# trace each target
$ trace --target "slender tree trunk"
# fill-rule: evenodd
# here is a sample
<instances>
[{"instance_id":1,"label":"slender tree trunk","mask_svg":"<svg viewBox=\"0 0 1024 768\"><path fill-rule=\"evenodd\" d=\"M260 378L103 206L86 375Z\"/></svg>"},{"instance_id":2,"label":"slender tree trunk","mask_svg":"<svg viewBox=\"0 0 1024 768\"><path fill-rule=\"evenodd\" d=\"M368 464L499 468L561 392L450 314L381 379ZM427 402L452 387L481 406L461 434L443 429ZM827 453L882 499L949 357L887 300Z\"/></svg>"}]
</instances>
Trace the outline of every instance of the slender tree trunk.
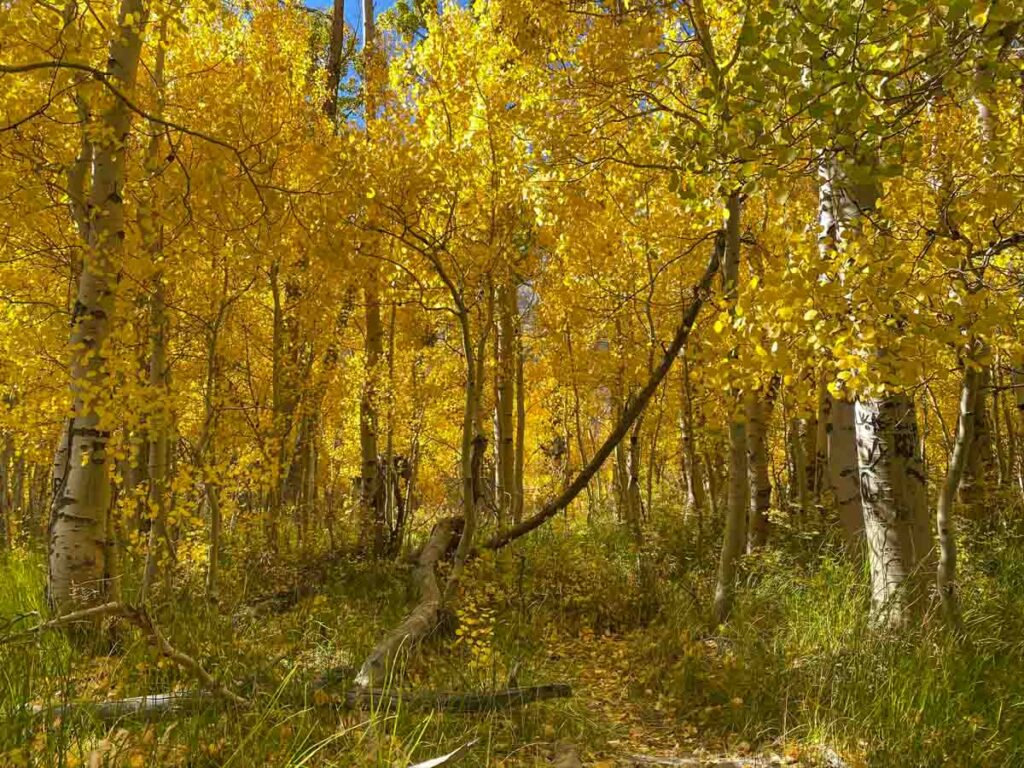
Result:
<instances>
[{"instance_id":1,"label":"slender tree trunk","mask_svg":"<svg viewBox=\"0 0 1024 768\"><path fill-rule=\"evenodd\" d=\"M959 614L955 589L957 548L953 516L953 503L966 464L976 417L973 408L978 404L977 391L979 386L980 372L971 359L965 359L959 409L959 418L953 451L937 503L936 516L939 550L939 560L936 572L936 583L940 600L948 621L954 626L959 625Z\"/></svg>"},{"instance_id":2,"label":"slender tree trunk","mask_svg":"<svg viewBox=\"0 0 1024 768\"><path fill-rule=\"evenodd\" d=\"M653 487L656 480L660 484L662 480L662 464L658 461L659 455L659 443L664 412L663 408L659 407L653 431L650 440L650 448L648 452L647 471L644 508L648 518L653 510Z\"/></svg>"},{"instance_id":3,"label":"slender tree trunk","mask_svg":"<svg viewBox=\"0 0 1024 768\"><path fill-rule=\"evenodd\" d=\"M344 46L344 38L345 22L344 18L345 6L344 0L333 0L330 33L326 68L327 72L326 96L324 110L327 116L333 120L337 117L338 105L338 94L342 73L342 58Z\"/></svg>"},{"instance_id":4,"label":"slender tree trunk","mask_svg":"<svg viewBox=\"0 0 1024 768\"><path fill-rule=\"evenodd\" d=\"M748 481L746 425L741 412L732 413L729 428L729 477L726 519L714 600L714 617L717 624L725 621L731 609L735 583L736 562L742 551L746 528L746 515L748 507ZM727 201L728 218L725 224L725 240L723 268L723 296L728 303L734 304L738 295L741 202L739 192L732 192Z\"/></svg>"},{"instance_id":5,"label":"slender tree trunk","mask_svg":"<svg viewBox=\"0 0 1024 768\"><path fill-rule=\"evenodd\" d=\"M767 543L769 528L768 512L770 507L772 489L768 466L768 452L767 429L774 403L776 383L774 378L764 393L757 392L748 400L746 413L747 423L746 431L748 466L749 497L750 505L747 536L747 551L751 552Z\"/></svg>"},{"instance_id":6,"label":"slender tree trunk","mask_svg":"<svg viewBox=\"0 0 1024 768\"><path fill-rule=\"evenodd\" d=\"M817 381L817 410L815 422L813 462L813 469L811 481L811 491L814 502L820 505L822 495L827 479L827 450L828 416L830 405L829 399L830 397L824 381Z\"/></svg>"},{"instance_id":7,"label":"slender tree trunk","mask_svg":"<svg viewBox=\"0 0 1024 768\"><path fill-rule=\"evenodd\" d=\"M115 283L123 253L124 223L125 150L133 115L124 101L115 98L101 118L102 130L95 134L88 208L94 213L88 218L85 255L72 317L70 336L70 417L55 460L53 509L50 530L48 596L52 609L61 613L102 603L106 596L107 520L111 496L107 448L110 427L102 420L94 389L107 376L105 348L113 323ZM148 11L140 0L121 0L117 26L108 53L109 80L122 92L130 93L134 87L142 44L139 31L144 25Z\"/></svg>"},{"instance_id":8,"label":"slender tree trunk","mask_svg":"<svg viewBox=\"0 0 1024 768\"><path fill-rule=\"evenodd\" d=\"M225 319L228 306L226 302L228 283L228 273L225 267L223 287L223 298L217 316L209 330L206 341L206 379L203 393L204 405L204 419L197 450L197 464L202 468L203 476L204 495L209 516L208 562L205 587L207 599L216 600L218 596L222 533L222 517L219 485L216 480L218 456L217 436L218 418L217 389L218 375L218 345L221 325Z\"/></svg>"},{"instance_id":9,"label":"slender tree trunk","mask_svg":"<svg viewBox=\"0 0 1024 768\"><path fill-rule=\"evenodd\" d=\"M1008 481L1010 474L1008 467L1006 445L1004 441L1001 402L1001 387L1002 379L999 365L997 364L992 367L989 378L989 382L992 387L991 398L991 418L994 454L997 473L996 481L997 487L1002 488Z\"/></svg>"},{"instance_id":10,"label":"slender tree trunk","mask_svg":"<svg viewBox=\"0 0 1024 768\"><path fill-rule=\"evenodd\" d=\"M848 551L853 555L861 551L864 535L864 513L862 508L857 449L855 405L844 399L835 399L830 396L829 427L827 432L828 474L836 505L840 524Z\"/></svg>"},{"instance_id":11,"label":"slender tree trunk","mask_svg":"<svg viewBox=\"0 0 1024 768\"><path fill-rule=\"evenodd\" d=\"M515 316L517 312L515 288L510 279L498 289L498 327L496 372L497 382L496 393L497 481L499 525L504 525L512 516L512 501L515 494L515 438L514 427L516 359Z\"/></svg>"},{"instance_id":12,"label":"slender tree trunk","mask_svg":"<svg viewBox=\"0 0 1024 768\"><path fill-rule=\"evenodd\" d=\"M619 443L615 449L614 484L616 495L616 510L618 519L630 523L632 510L630 505L629 488L629 456L627 443ZM614 383L611 390L612 408L615 417L618 421L628 407L625 356L626 344L622 330L621 320L617 317L615 322L616 338L615 343L618 356Z\"/></svg>"},{"instance_id":13,"label":"slender tree trunk","mask_svg":"<svg viewBox=\"0 0 1024 768\"><path fill-rule=\"evenodd\" d=\"M378 558L384 555L384 529L383 486L379 472L378 423L375 379L377 366L383 354L383 328L380 315L379 265L371 261L364 286L365 308L365 353L366 376L360 404L360 446L362 473L360 485L361 520L364 540L372 556ZM377 107L376 86L378 46L373 0L362 0L363 20L363 48L365 121L368 135L376 117Z\"/></svg>"},{"instance_id":14,"label":"slender tree trunk","mask_svg":"<svg viewBox=\"0 0 1024 768\"><path fill-rule=\"evenodd\" d=\"M168 475L170 428L167 351L166 291L162 264L163 231L158 210L158 202L152 185L161 164L161 126L151 121L150 128L152 132L145 162L147 179L150 183L140 202L139 217L142 224L144 246L153 263L152 291L149 297L150 323L148 380L155 405L148 424L148 493L149 537L139 603L144 603L156 574L160 548L167 539ZM158 114L163 112L166 19L161 18L153 79L158 95Z\"/></svg>"},{"instance_id":15,"label":"slender tree trunk","mask_svg":"<svg viewBox=\"0 0 1024 768\"><path fill-rule=\"evenodd\" d=\"M517 347L516 362L516 380L515 384L516 402L516 434L514 476L514 489L512 501L512 518L515 525L519 525L523 521L525 496L524 474L525 470L525 443L526 421L525 388L525 348L523 339L521 320L517 325L516 332L516 343Z\"/></svg>"},{"instance_id":16,"label":"slender tree trunk","mask_svg":"<svg viewBox=\"0 0 1024 768\"><path fill-rule=\"evenodd\" d=\"M383 500L378 443L378 420L375 378L376 372L383 350L383 330L380 317L376 267L365 283L366 315L366 339L365 344L366 378L360 404L360 446L362 470L360 488L361 520L365 545L374 558L382 556L384 540Z\"/></svg>"},{"instance_id":17,"label":"slender tree trunk","mask_svg":"<svg viewBox=\"0 0 1024 768\"><path fill-rule=\"evenodd\" d=\"M279 545L279 524L281 515L284 454L284 390L286 385L284 379L284 315L283 300L280 283L280 261L276 258L270 268L270 284L272 299L272 392L271 396L272 406L270 487L268 495L264 531L268 547L275 552Z\"/></svg>"},{"instance_id":18,"label":"slender tree trunk","mask_svg":"<svg viewBox=\"0 0 1024 768\"><path fill-rule=\"evenodd\" d=\"M465 362L465 372L466 378L461 446L462 510L462 530L446 589L446 597L453 590L471 550L477 524L477 515L474 461L474 449L477 421L477 411L479 403L476 358L468 311L459 301L459 318Z\"/></svg>"},{"instance_id":19,"label":"slender tree trunk","mask_svg":"<svg viewBox=\"0 0 1024 768\"><path fill-rule=\"evenodd\" d=\"M388 556L393 557L395 553L397 526L397 505L398 481L395 465L394 442L395 418L395 352L397 304L391 301L387 334L387 381L385 449L382 463L383 475L379 480L383 486L381 496L386 541L383 549Z\"/></svg>"},{"instance_id":20,"label":"slender tree trunk","mask_svg":"<svg viewBox=\"0 0 1024 768\"><path fill-rule=\"evenodd\" d=\"M583 427L581 411L582 407L571 329L567 323L566 330L566 343L570 366L570 374L573 399L573 410L574 428L581 465L586 465L589 461L585 435ZM586 489L588 501L588 520L596 508L595 490L589 483Z\"/></svg>"},{"instance_id":21,"label":"slender tree trunk","mask_svg":"<svg viewBox=\"0 0 1024 768\"><path fill-rule=\"evenodd\" d=\"M682 449L687 491L687 510L701 519L706 506L704 480L698 453L695 444L695 433L696 427L694 414L692 393L686 349L684 349L681 358L682 411L681 415Z\"/></svg>"},{"instance_id":22,"label":"slender tree trunk","mask_svg":"<svg viewBox=\"0 0 1024 768\"><path fill-rule=\"evenodd\" d=\"M975 401L971 407L974 425L959 488L960 497L968 512L973 516L980 516L989 511L986 502L988 491L995 475L991 425L988 413L988 390L991 382L989 369L985 367L979 374L979 381L975 389Z\"/></svg>"},{"instance_id":23,"label":"slender tree trunk","mask_svg":"<svg viewBox=\"0 0 1024 768\"><path fill-rule=\"evenodd\" d=\"M13 441L10 435L5 435L3 439L3 449L0 453L0 548L10 549L13 538L13 522L10 473L10 466L14 451Z\"/></svg>"},{"instance_id":24,"label":"slender tree trunk","mask_svg":"<svg viewBox=\"0 0 1024 768\"><path fill-rule=\"evenodd\" d=\"M800 512L806 514L810 508L811 502L809 491L810 485L810 476L808 471L807 444L806 436L808 429L808 420L804 418L797 418L792 420L789 432L790 474L790 498L797 498Z\"/></svg>"},{"instance_id":25,"label":"slender tree trunk","mask_svg":"<svg viewBox=\"0 0 1024 768\"><path fill-rule=\"evenodd\" d=\"M642 462L641 451L641 430L644 417L642 413L631 429L627 446L624 452L625 466L625 506L624 515L627 526L638 548L642 547L642 524L643 506L640 475Z\"/></svg>"},{"instance_id":26,"label":"slender tree trunk","mask_svg":"<svg viewBox=\"0 0 1024 768\"><path fill-rule=\"evenodd\" d=\"M1011 392L1011 396L1001 398L1003 413L1003 420L1006 431L1007 455L1007 473L1006 482L1011 485L1019 481L1021 474L1021 468L1019 462L1021 454L1018 445L1017 425L1015 417L1016 401ZM1024 491L1024 487L1019 490Z\"/></svg>"},{"instance_id":27,"label":"slender tree trunk","mask_svg":"<svg viewBox=\"0 0 1024 768\"><path fill-rule=\"evenodd\" d=\"M155 577L160 548L166 539L166 518L168 502L168 483L169 437L170 419L168 409L165 300L163 277L158 274L155 278L153 293L151 297L151 326L149 383L158 404L151 417L149 441L150 446L149 463L149 493L151 518L147 554L139 602L143 604Z\"/></svg>"}]
</instances>

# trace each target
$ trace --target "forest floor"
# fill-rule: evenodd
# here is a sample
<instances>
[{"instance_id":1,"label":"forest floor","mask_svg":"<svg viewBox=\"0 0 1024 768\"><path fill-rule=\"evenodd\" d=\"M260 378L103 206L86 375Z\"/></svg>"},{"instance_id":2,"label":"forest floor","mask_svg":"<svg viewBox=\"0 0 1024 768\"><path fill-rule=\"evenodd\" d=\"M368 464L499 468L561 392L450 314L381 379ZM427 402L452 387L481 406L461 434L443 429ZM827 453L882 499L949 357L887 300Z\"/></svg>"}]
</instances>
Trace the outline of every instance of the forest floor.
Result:
<instances>
[{"instance_id":1,"label":"forest floor","mask_svg":"<svg viewBox=\"0 0 1024 768\"><path fill-rule=\"evenodd\" d=\"M199 598L202 589L181 572L172 591L157 591L152 616L174 646L198 659L219 680L252 703L244 711L213 702L196 712L148 722L130 718L102 723L83 713L49 719L31 715L31 706L196 689L188 674L156 653L131 626L112 626L113 646L89 658L56 631L0 646L0 766L409 766L475 741L456 764L468 766L624 766L644 764L631 756L733 756L737 765L1020 766L1024 760L1024 535L1007 526L972 536L985 547L965 547L963 587L967 637L952 637L932 616L899 638L875 639L865 620L866 589L861 570L813 533L783 532L774 550L745 560L740 600L729 624L709 629L705 618L712 584L713 553L696 553L677 543L678 532L663 531L657 539L658 596L638 601L633 564L613 530L569 533L556 526L518 550L474 563L443 627L410 657L390 685L403 691L488 691L515 685L569 683L572 697L483 713L461 714L403 706L353 711L340 706L347 682L373 644L411 605L407 568L373 566L336 556L310 555L302 568L282 568L258 559L231 570L240 580L227 583L218 605ZM44 560L32 553L8 555L0 564L0 621L41 610Z\"/></svg>"}]
</instances>

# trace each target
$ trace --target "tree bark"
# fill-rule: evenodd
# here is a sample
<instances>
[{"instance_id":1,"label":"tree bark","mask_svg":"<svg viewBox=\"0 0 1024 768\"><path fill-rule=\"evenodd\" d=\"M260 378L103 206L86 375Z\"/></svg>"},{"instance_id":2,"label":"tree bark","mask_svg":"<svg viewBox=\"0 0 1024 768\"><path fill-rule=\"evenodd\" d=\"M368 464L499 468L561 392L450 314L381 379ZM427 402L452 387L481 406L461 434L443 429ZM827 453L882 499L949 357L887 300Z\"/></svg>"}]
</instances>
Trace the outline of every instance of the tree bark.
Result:
<instances>
[{"instance_id":1,"label":"tree bark","mask_svg":"<svg viewBox=\"0 0 1024 768\"><path fill-rule=\"evenodd\" d=\"M375 377L378 364L383 354L383 328L380 315L379 266L373 261L369 266L364 288L365 306L365 341L364 348L366 375L360 405L360 447L362 472L360 486L361 525L365 545L374 558L382 557L385 549L385 536L383 486L380 476L378 437L378 420ZM365 122L368 136L376 116L377 106L376 92L377 42L373 0L362 0L363 22L363 63Z\"/></svg>"},{"instance_id":2,"label":"tree bark","mask_svg":"<svg viewBox=\"0 0 1024 768\"><path fill-rule=\"evenodd\" d=\"M833 398L829 394L829 424L827 432L827 458L828 474L846 547L851 554L856 554L861 550L864 538L864 515L861 502L856 432L855 404L846 400Z\"/></svg>"},{"instance_id":3,"label":"tree bark","mask_svg":"<svg viewBox=\"0 0 1024 768\"><path fill-rule=\"evenodd\" d=\"M161 127L151 121L152 134L147 152L146 171L150 186L140 203L139 212L144 246L153 264L152 289L149 298L150 311L149 382L155 406L149 420L147 442L149 447L148 466L148 495L149 537L139 601L144 603L155 576L161 546L167 538L166 523L168 500L168 468L170 437L170 424L168 379L166 297L162 258L163 234L158 212L158 203L152 185L161 163ZM158 95L158 112L163 112L166 19L161 19L153 78Z\"/></svg>"},{"instance_id":4,"label":"tree bark","mask_svg":"<svg viewBox=\"0 0 1024 768\"><path fill-rule=\"evenodd\" d=\"M860 398L856 405L856 429L861 493L871 574L871 621L879 628L898 628L906 625L920 593L922 566L930 548L926 510L925 485L913 399L905 394L895 393L883 398Z\"/></svg>"},{"instance_id":5,"label":"tree bark","mask_svg":"<svg viewBox=\"0 0 1024 768\"><path fill-rule=\"evenodd\" d=\"M766 391L757 393L748 401L746 437L747 443L749 495L750 505L747 536L747 551L751 552L763 546L767 541L769 529L768 513L771 502L772 487L768 467L768 451L767 430L775 400L776 379L769 383Z\"/></svg>"},{"instance_id":6,"label":"tree bark","mask_svg":"<svg viewBox=\"0 0 1024 768\"><path fill-rule=\"evenodd\" d=\"M742 551L746 528L746 515L748 507L748 480L746 425L742 413L738 409L741 405L740 393L733 393L737 412L732 413L729 428L729 478L725 528L720 556L713 610L716 623L724 622L731 610L735 583L736 562ZM738 295L738 287L740 252L740 226L741 204L739 192L732 192L727 201L728 218L725 223L725 238L723 268L723 293L725 301L733 305Z\"/></svg>"},{"instance_id":7,"label":"tree bark","mask_svg":"<svg viewBox=\"0 0 1024 768\"><path fill-rule=\"evenodd\" d=\"M512 516L512 503L515 492L515 441L514 424L516 361L515 315L517 311L515 287L510 279L498 289L498 323L496 373L497 380L496 395L496 432L498 512L499 525L504 525Z\"/></svg>"},{"instance_id":8,"label":"tree bark","mask_svg":"<svg viewBox=\"0 0 1024 768\"><path fill-rule=\"evenodd\" d=\"M158 274L155 278L155 283L151 300L151 340L149 381L157 406L151 416L149 442L149 512L151 516L147 554L139 602L144 603L156 574L160 549L166 538L166 521L168 494L169 426L166 349L166 327L164 286L162 276Z\"/></svg>"},{"instance_id":9,"label":"tree bark","mask_svg":"<svg viewBox=\"0 0 1024 768\"><path fill-rule=\"evenodd\" d=\"M494 315L489 311L476 347L473 340L470 311L464 301L461 293L450 280L439 263L434 263L439 273L443 275L456 308L461 333L466 381L460 452L461 460L462 502L462 529L445 590L445 596L452 594L471 551L478 521L478 483L479 473L475 456L479 455L482 460L478 437L486 444L486 439L478 429L478 417L480 409L480 391L482 384L482 368L477 361L482 361L486 346L486 341ZM488 302L489 309L493 310L493 302Z\"/></svg>"},{"instance_id":10,"label":"tree bark","mask_svg":"<svg viewBox=\"0 0 1024 768\"><path fill-rule=\"evenodd\" d=\"M965 465L972 440L976 416L974 409L978 402L977 392L981 373L972 360L965 359L959 407L959 417L953 451L937 503L936 517L939 551L939 559L936 574L937 591L947 620L954 626L959 626L959 613L955 588L957 548L953 516L953 504Z\"/></svg>"},{"instance_id":11,"label":"tree bark","mask_svg":"<svg viewBox=\"0 0 1024 768\"><path fill-rule=\"evenodd\" d=\"M524 483L525 469L525 443L526 421L525 388L525 348L523 340L522 323L520 319L516 329L516 369L515 373L516 419L516 431L514 477L514 487L511 507L513 524L518 525L522 522L525 500L525 487Z\"/></svg>"},{"instance_id":12,"label":"tree bark","mask_svg":"<svg viewBox=\"0 0 1024 768\"><path fill-rule=\"evenodd\" d=\"M975 390L975 402L971 404L974 426L959 486L960 497L970 515L979 516L988 511L986 500L995 472L991 423L988 414L988 392L991 382L989 367L985 367L978 375L979 380Z\"/></svg>"},{"instance_id":13,"label":"tree bark","mask_svg":"<svg viewBox=\"0 0 1024 768\"><path fill-rule=\"evenodd\" d=\"M699 455L695 445L695 436L696 428L687 354L685 347L681 354L681 382L682 392L681 431L683 466L687 492L687 510L696 517L700 526L706 505L704 482Z\"/></svg>"},{"instance_id":14,"label":"tree bark","mask_svg":"<svg viewBox=\"0 0 1024 768\"><path fill-rule=\"evenodd\" d=\"M338 93L341 82L345 24L344 18L345 4L344 0L333 0L330 33L327 60L327 81L326 88L327 92L324 109L328 117L333 120L337 117L338 105Z\"/></svg>"},{"instance_id":15,"label":"tree bark","mask_svg":"<svg viewBox=\"0 0 1024 768\"><path fill-rule=\"evenodd\" d=\"M101 603L106 596L107 523L111 494L107 450L109 427L101 416L98 391L107 375L105 349L113 320L116 279L123 253L124 221L125 152L133 115L124 101L115 97L101 118L102 136L94 140L91 187L88 198L89 217L86 228L86 247L70 329L70 416L55 462L52 522L50 529L48 597L52 610L63 612ZM140 32L148 12L141 0L121 0L117 27L108 50L109 79L120 91L130 93L134 86L142 47Z\"/></svg>"},{"instance_id":16,"label":"tree bark","mask_svg":"<svg viewBox=\"0 0 1024 768\"><path fill-rule=\"evenodd\" d=\"M827 481L827 459L828 451L827 444L828 422L828 415L830 407L830 394L825 386L825 382L820 380L816 382L817 390L817 407L814 436L811 487L812 497L815 503L821 504L821 497Z\"/></svg>"}]
</instances>

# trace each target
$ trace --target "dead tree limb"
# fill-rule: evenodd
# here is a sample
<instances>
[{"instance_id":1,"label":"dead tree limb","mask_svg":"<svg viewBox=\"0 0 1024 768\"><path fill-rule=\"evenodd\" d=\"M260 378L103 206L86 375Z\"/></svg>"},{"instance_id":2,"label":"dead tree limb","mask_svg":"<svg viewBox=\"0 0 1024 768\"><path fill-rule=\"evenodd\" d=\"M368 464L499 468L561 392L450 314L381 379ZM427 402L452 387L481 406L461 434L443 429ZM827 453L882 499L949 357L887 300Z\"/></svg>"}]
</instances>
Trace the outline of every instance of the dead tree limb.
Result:
<instances>
[{"instance_id":1,"label":"dead tree limb","mask_svg":"<svg viewBox=\"0 0 1024 768\"><path fill-rule=\"evenodd\" d=\"M29 628L22 633L4 639L4 642L44 632L52 629L56 629L71 625L89 622L99 618L115 615L123 615L124 605L119 602L110 602L67 613Z\"/></svg>"},{"instance_id":2,"label":"dead tree limb","mask_svg":"<svg viewBox=\"0 0 1024 768\"><path fill-rule=\"evenodd\" d=\"M390 710L399 706L408 711L443 711L453 713L474 713L516 708L538 702L572 696L571 686L564 684L547 684L488 692L419 692L355 688L348 690L340 699L325 699L314 704L317 708L375 709ZM127 718L151 720L172 716L192 714L200 710L223 706L226 700L224 696L201 690L162 693L104 701L69 701L51 705L36 705L30 710L33 717L52 718L84 715L99 722L111 722Z\"/></svg>"},{"instance_id":3,"label":"dead tree limb","mask_svg":"<svg viewBox=\"0 0 1024 768\"><path fill-rule=\"evenodd\" d=\"M386 709L399 705L409 710L442 710L446 712L469 713L513 708L540 701L571 697L572 691L568 684L546 684L534 686L514 688L489 692L416 692L355 688L346 692L345 703L352 708L371 708L380 707Z\"/></svg>"},{"instance_id":4,"label":"dead tree limb","mask_svg":"<svg viewBox=\"0 0 1024 768\"><path fill-rule=\"evenodd\" d=\"M110 722L130 717L149 720L171 715L192 713L219 700L201 692L186 691L147 695L107 701L73 701L47 706L37 705L31 710L34 716L48 718L66 718L73 715L84 714L97 721Z\"/></svg>"},{"instance_id":5,"label":"dead tree limb","mask_svg":"<svg viewBox=\"0 0 1024 768\"><path fill-rule=\"evenodd\" d=\"M104 604L62 615L26 630L21 636L35 635L41 632L106 616L114 616L122 618L139 629L160 654L188 672L212 693L234 704L244 706L249 703L219 682L195 659L172 646L149 615L144 606L134 606L121 602L110 602Z\"/></svg>"},{"instance_id":6,"label":"dead tree limb","mask_svg":"<svg viewBox=\"0 0 1024 768\"><path fill-rule=\"evenodd\" d=\"M126 615L127 619L138 627L144 633L148 635L152 643L162 655L188 671L202 683L206 689L234 704L244 706L248 704L247 700L236 694L214 678L203 666L190 656L174 648L166 639L157 626L151 619L145 609L141 608L128 608L132 615Z\"/></svg>"},{"instance_id":7,"label":"dead tree limb","mask_svg":"<svg viewBox=\"0 0 1024 768\"><path fill-rule=\"evenodd\" d=\"M436 565L448 550L460 521L448 517L436 524L426 545L421 552L413 576L414 583L419 587L420 600L400 624L394 629L373 649L364 662L355 679L356 687L368 688L380 681L402 648L411 646L428 634L437 623L442 600L442 593L435 569Z\"/></svg>"},{"instance_id":8,"label":"dead tree limb","mask_svg":"<svg viewBox=\"0 0 1024 768\"><path fill-rule=\"evenodd\" d=\"M690 303L659 365L651 374L646 384L622 415L612 431L586 465L560 495L545 505L540 511L506 531L498 534L481 546L486 549L499 549L539 527L569 505L586 486L631 429L666 376L688 340L689 335L703 305L708 297L724 251L724 234L719 232L707 267L700 281L694 288Z\"/></svg>"}]
</instances>

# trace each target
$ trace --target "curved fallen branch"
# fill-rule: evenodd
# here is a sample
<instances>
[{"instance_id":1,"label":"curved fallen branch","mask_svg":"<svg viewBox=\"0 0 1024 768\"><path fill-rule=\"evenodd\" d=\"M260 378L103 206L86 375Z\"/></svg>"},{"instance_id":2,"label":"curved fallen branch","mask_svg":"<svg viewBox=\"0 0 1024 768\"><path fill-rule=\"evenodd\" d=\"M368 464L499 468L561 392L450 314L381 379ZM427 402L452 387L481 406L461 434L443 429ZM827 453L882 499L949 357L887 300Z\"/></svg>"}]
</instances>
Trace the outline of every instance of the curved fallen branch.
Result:
<instances>
[{"instance_id":1,"label":"curved fallen branch","mask_svg":"<svg viewBox=\"0 0 1024 768\"><path fill-rule=\"evenodd\" d=\"M651 374L646 384L622 415L614 428L587 464L559 496L549 502L537 513L506 531L496 535L481 546L486 549L499 549L534 530L568 506L586 486L631 429L666 376L685 345L694 324L704 303L708 297L723 254L725 242L723 232L718 232L710 260L700 281L693 289L693 297L659 365Z\"/></svg>"},{"instance_id":2,"label":"curved fallen branch","mask_svg":"<svg viewBox=\"0 0 1024 768\"><path fill-rule=\"evenodd\" d=\"M461 521L447 517L436 524L427 543L420 554L413 575L414 582L419 586L420 600L400 624L393 630L373 649L364 662L355 678L356 686L367 689L381 680L402 647L409 647L430 632L437 623L442 600L442 593L437 577L435 566L448 550Z\"/></svg>"},{"instance_id":3,"label":"curved fallen branch","mask_svg":"<svg viewBox=\"0 0 1024 768\"><path fill-rule=\"evenodd\" d=\"M570 685L558 683L506 689L490 692L415 692L353 688L346 693L345 704L352 708L389 708L399 705L406 709L417 710L442 710L446 712L467 713L513 708L540 701L570 697L572 693Z\"/></svg>"}]
</instances>

